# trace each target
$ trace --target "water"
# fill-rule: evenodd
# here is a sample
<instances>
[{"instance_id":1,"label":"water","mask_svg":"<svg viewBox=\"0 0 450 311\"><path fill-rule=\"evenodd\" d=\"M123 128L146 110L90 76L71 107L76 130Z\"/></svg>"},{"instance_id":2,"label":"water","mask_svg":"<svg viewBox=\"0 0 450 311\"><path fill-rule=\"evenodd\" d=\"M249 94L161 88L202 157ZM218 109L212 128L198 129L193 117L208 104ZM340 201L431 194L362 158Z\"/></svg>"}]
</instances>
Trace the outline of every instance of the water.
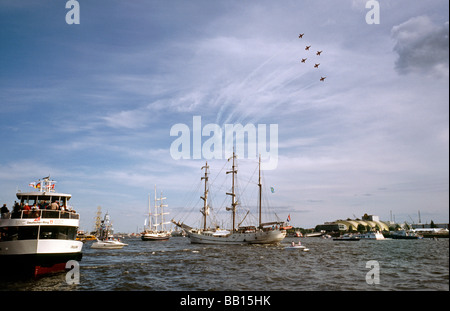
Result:
<instances>
[{"instance_id":1,"label":"water","mask_svg":"<svg viewBox=\"0 0 450 311\"><path fill-rule=\"evenodd\" d=\"M0 281L1 290L52 291L232 291L353 291L357 290L394 291L416 290L449 291L449 239L398 240L342 242L318 238L287 238L279 245L234 245L226 246L190 244L187 238L176 237L164 242L145 242L138 239L124 239L129 245L119 250L100 250L90 249L90 241L83 246L83 258L80 264L80 283L76 285L67 285L64 273L33 280ZM372 266L366 267L367 261L377 261L379 265L379 284L367 284L366 274L372 275ZM309 248L309 252L283 249L292 241L301 241L303 245Z\"/></svg>"}]
</instances>

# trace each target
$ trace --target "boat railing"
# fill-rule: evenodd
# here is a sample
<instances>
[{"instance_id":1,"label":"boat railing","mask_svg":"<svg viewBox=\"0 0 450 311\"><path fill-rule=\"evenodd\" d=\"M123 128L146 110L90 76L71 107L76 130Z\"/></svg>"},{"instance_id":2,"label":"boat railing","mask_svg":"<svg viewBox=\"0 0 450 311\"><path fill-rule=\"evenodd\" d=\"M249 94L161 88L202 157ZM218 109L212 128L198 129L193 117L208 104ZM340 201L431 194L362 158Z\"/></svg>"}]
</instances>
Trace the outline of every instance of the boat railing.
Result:
<instances>
[{"instance_id":1,"label":"boat railing","mask_svg":"<svg viewBox=\"0 0 450 311\"><path fill-rule=\"evenodd\" d=\"M11 219L29 219L44 218L49 219L47 218L58 219L79 219L79 214L75 212L71 211L53 210L40 210L34 211L22 210L20 211L11 213Z\"/></svg>"}]
</instances>

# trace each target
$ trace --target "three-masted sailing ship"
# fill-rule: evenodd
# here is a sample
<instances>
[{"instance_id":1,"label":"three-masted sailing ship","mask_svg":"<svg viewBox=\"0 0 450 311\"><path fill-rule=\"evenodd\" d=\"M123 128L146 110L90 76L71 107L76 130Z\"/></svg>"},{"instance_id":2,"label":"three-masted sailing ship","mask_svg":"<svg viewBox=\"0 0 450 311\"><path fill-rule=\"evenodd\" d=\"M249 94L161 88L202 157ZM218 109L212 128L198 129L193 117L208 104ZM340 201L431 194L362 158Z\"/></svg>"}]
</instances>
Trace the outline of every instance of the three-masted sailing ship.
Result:
<instances>
[{"instance_id":1,"label":"three-masted sailing ship","mask_svg":"<svg viewBox=\"0 0 450 311\"><path fill-rule=\"evenodd\" d=\"M259 222L257 226L236 226L236 214L238 202L236 197L235 188L235 176L237 173L237 168L235 163L236 157L234 151L232 156L228 161L232 159L232 170L225 173L232 174L232 184L231 193L225 193L231 197L231 206L225 209L232 212L232 228L228 230L207 227L207 216L209 215L208 194L207 181L208 183L208 171L209 167L207 163L202 168L205 174L201 178L204 182L204 195L200 198L205 202L201 211L203 218L203 228L195 229L181 222L177 222L172 219L174 224L185 230L191 242L199 244L266 244L277 243L283 240L287 234L284 228L284 222L278 221L262 223L261 199L262 195L261 172L261 160L259 157L259 183L258 181L259 193L258 207L259 213Z\"/></svg>"},{"instance_id":2,"label":"three-masted sailing ship","mask_svg":"<svg viewBox=\"0 0 450 311\"><path fill-rule=\"evenodd\" d=\"M164 207L167 207L168 205L162 203L166 198L162 196L162 192L160 198L156 198L156 185L155 188L155 210L153 214L151 212L150 196L149 201L148 227L141 233L141 239L144 241L161 241L168 240L171 236L171 232L165 230L164 225L171 223L169 222L164 222L164 215L170 214L164 211ZM157 201L161 201L158 207ZM155 217L152 222L152 216Z\"/></svg>"}]
</instances>

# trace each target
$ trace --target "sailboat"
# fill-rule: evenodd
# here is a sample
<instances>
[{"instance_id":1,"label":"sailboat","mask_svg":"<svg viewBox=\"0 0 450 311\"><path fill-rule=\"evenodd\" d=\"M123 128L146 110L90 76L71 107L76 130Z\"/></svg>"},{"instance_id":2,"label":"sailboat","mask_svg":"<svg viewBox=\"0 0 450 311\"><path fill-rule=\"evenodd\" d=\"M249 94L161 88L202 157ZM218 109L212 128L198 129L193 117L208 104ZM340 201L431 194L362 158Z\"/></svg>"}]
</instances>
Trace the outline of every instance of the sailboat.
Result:
<instances>
[{"instance_id":1,"label":"sailboat","mask_svg":"<svg viewBox=\"0 0 450 311\"><path fill-rule=\"evenodd\" d=\"M171 223L169 222L164 222L164 215L170 214L162 210L169 205L163 204L163 202L166 198L162 196L162 192L160 198L156 198L156 185L155 188L155 211L153 215L154 220L152 224L152 216L150 202L150 196L149 199L149 213L148 218L149 224L148 228L144 230L141 234L141 239L144 241L162 241L167 240L171 237L171 233L165 229L164 225ZM159 210L158 209L157 201L160 201Z\"/></svg>"},{"instance_id":2,"label":"sailboat","mask_svg":"<svg viewBox=\"0 0 450 311\"><path fill-rule=\"evenodd\" d=\"M262 195L261 172L261 158L259 158L259 198L258 202L259 214L259 221L258 226L239 226L243 221L236 227L236 214L238 202L236 197L235 188L235 177L237 173L237 167L235 162L236 156L233 151L233 156L228 161L232 160L232 170L225 173L227 174L232 173L232 184L231 193L225 193L231 197L231 206L225 209L232 212L232 228L228 230L217 228L208 228L206 219L209 214L208 195L207 183L209 178L208 173L209 166L207 162L202 168L204 175L200 180L204 180L204 195L200 198L205 202L201 211L203 218L203 228L197 229L191 227L183 223L172 220L174 224L185 230L191 242L199 244L266 244L277 243L283 240L286 235L286 231L284 227L284 222L277 221L265 223L262 223L261 200Z\"/></svg>"}]
</instances>

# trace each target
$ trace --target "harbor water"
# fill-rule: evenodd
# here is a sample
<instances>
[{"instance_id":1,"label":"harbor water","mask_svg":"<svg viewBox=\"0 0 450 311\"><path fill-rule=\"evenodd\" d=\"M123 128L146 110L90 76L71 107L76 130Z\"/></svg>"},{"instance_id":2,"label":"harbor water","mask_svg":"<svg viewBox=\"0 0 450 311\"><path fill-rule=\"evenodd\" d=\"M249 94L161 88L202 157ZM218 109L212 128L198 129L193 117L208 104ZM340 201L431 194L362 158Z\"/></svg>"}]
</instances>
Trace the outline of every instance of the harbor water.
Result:
<instances>
[{"instance_id":1,"label":"harbor water","mask_svg":"<svg viewBox=\"0 0 450 311\"><path fill-rule=\"evenodd\" d=\"M79 263L79 284L68 284L65 273L43 277L36 280L0 280L0 290L31 291L215 291L392 291L408 291L412 290L449 291L449 239L397 240L366 240L351 242L334 241L330 239L312 238L286 238L282 243L275 245L231 245L227 246L190 244L189 238L174 237L164 242L148 242L135 238L123 239L129 245L117 250L90 249L91 242L86 242L83 248L83 258ZM300 241L309 251L284 249L292 242Z\"/></svg>"}]
</instances>

